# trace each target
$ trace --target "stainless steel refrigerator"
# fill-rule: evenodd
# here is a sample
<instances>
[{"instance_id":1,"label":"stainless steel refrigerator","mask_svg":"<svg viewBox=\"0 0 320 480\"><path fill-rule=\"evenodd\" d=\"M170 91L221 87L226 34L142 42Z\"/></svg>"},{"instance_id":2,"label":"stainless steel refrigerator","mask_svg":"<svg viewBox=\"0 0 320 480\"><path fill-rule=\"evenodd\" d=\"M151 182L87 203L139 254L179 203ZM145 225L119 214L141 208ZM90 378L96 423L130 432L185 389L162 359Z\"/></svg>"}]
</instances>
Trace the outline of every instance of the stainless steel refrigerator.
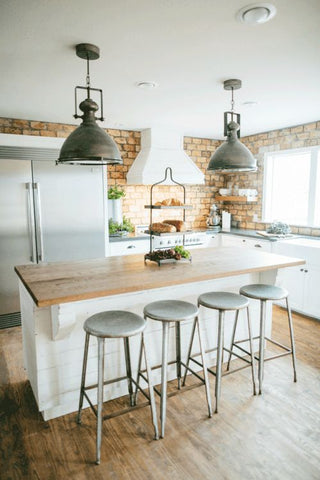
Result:
<instances>
[{"instance_id":1,"label":"stainless steel refrigerator","mask_svg":"<svg viewBox=\"0 0 320 480\"><path fill-rule=\"evenodd\" d=\"M102 167L55 165L55 160L59 154L57 149L9 148L0 146L0 328L19 324L19 310L18 280L13 267L22 264L96 258L105 256L107 239L106 204L105 200L106 184L105 172Z\"/></svg>"}]
</instances>

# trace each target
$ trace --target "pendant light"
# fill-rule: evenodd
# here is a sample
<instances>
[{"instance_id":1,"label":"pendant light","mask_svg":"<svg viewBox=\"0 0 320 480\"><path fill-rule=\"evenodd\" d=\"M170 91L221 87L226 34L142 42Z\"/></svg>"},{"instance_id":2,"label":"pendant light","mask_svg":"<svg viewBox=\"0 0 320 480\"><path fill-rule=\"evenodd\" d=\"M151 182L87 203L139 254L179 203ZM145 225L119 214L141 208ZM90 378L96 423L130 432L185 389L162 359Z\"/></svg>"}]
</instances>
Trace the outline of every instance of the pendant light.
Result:
<instances>
[{"instance_id":1,"label":"pendant light","mask_svg":"<svg viewBox=\"0 0 320 480\"><path fill-rule=\"evenodd\" d=\"M87 61L87 66L86 87L79 86L75 87L75 113L74 118L80 118L83 120L81 125L74 130L64 142L61 149L59 158L55 164L90 165L123 164L118 147L112 138L101 128L97 125L96 120L103 121L103 98L101 89L92 88L90 84L89 61L98 59L100 56L100 51L97 46L90 44L79 44L75 47L77 56ZM87 91L87 98L80 103L79 107L83 114L78 116L77 109L77 89L83 89ZM100 92L101 112L101 117L97 118L94 113L100 108L90 97L92 91Z\"/></svg>"},{"instance_id":2,"label":"pendant light","mask_svg":"<svg viewBox=\"0 0 320 480\"><path fill-rule=\"evenodd\" d=\"M256 161L248 148L239 141L240 133L240 114L234 112L234 90L241 88L241 80L235 79L231 79L224 82L224 90L232 90L231 111L224 113L224 135L227 136L226 141L219 147L217 149L211 158L207 169L208 171L224 173L242 172L255 172L257 169ZM231 114L231 120L228 124L228 118ZM235 117L237 121L233 121Z\"/></svg>"}]
</instances>

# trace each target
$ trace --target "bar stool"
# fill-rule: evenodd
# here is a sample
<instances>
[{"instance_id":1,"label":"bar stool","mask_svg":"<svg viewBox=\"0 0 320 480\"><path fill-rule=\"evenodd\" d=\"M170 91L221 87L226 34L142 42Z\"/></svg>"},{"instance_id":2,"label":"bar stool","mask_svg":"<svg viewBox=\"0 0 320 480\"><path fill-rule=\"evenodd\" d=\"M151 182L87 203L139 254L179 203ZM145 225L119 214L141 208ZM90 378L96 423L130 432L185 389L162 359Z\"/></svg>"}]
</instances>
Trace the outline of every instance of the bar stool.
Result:
<instances>
[{"instance_id":1,"label":"bar stool","mask_svg":"<svg viewBox=\"0 0 320 480\"><path fill-rule=\"evenodd\" d=\"M126 413L134 408L138 408L150 404L152 420L155 432L155 439L158 439L158 430L154 394L151 382L151 373L145 347L143 332L146 326L146 321L138 315L126 311L112 310L98 313L88 318L85 322L83 327L86 333L81 384L79 406L77 418L77 422L81 424L81 414L84 396L97 418L96 460L97 465L100 463L101 440L102 430L102 421ZM123 338L124 342L124 349L126 365L126 376L113 379L108 381L104 381L104 358L105 338ZM130 400L130 407L111 414L102 416L103 398L103 386L109 384L122 380L127 380ZM147 376L146 380L149 388L149 395L146 394L132 377L129 343L129 337L139 334L141 334L141 357L143 351L144 353ZM89 386L85 386L89 341L91 336L97 337L98 347L98 384ZM132 383L136 385L148 400L148 402L137 406L135 400ZM97 409L95 408L85 390L91 389L97 387Z\"/></svg>"},{"instance_id":2,"label":"bar stool","mask_svg":"<svg viewBox=\"0 0 320 480\"><path fill-rule=\"evenodd\" d=\"M243 369L250 365L252 374L253 394L256 395L254 360L251 330L251 325L249 311L249 301L244 297L238 294L226 292L207 292L199 296L198 301L198 306L219 311L217 347L206 351L206 353L217 351L217 360L215 372L209 368L207 370L215 376L215 396L216 402L215 409L215 413L218 413L219 404L219 400L221 392L221 377L223 376ZM224 350L230 353L231 350L224 347L224 320L226 311L235 311L235 324L238 320L239 313L241 309L246 309L247 313L248 332L249 334L250 352L246 352L251 356L251 361L235 353L232 354L246 362L246 366L222 373L223 354ZM193 358L199 354L192 355L192 349L195 325L191 337L187 361L187 368L190 360L200 365L202 364ZM185 381L186 373L185 374L183 382Z\"/></svg>"},{"instance_id":3,"label":"bar stool","mask_svg":"<svg viewBox=\"0 0 320 480\"><path fill-rule=\"evenodd\" d=\"M187 387L185 389L193 388L201 385L205 386L208 409L208 416L212 417L212 411L208 378L205 359L205 352L203 348L203 340L198 318L198 308L194 305L188 302L176 300L163 300L150 303L144 307L144 318L162 322L162 364L152 368L161 368L161 392L155 388L156 393L160 396L160 414L161 428L160 437L164 438L166 419L166 406L167 396L171 396L179 392L181 388L181 366L187 368L202 382L198 384ZM194 319L194 329L197 327L203 367L203 378L195 372L188 368L187 365L181 361L181 351L180 322ZM178 386L178 390L167 395L167 365L176 363ZM176 360L168 362L169 328L171 323L175 323L176 343ZM139 385L139 376L143 377L141 370L141 351L138 370L139 372L137 381Z\"/></svg>"},{"instance_id":4,"label":"bar stool","mask_svg":"<svg viewBox=\"0 0 320 480\"><path fill-rule=\"evenodd\" d=\"M270 360L287 355L292 355L292 359L294 375L294 382L297 382L296 367L296 361L295 346L291 311L288 299L288 291L284 288L266 284L252 284L241 287L240 294L250 298L255 299L260 301L260 335L253 338L255 339L259 338L259 356L255 357L258 361L259 391L261 395L264 372L264 361ZM267 301L281 300L285 299L289 325L291 348L277 342L270 338L266 337L265 333L266 311L266 305ZM270 342L285 350L285 352L265 358L264 354L265 340Z\"/></svg>"}]
</instances>

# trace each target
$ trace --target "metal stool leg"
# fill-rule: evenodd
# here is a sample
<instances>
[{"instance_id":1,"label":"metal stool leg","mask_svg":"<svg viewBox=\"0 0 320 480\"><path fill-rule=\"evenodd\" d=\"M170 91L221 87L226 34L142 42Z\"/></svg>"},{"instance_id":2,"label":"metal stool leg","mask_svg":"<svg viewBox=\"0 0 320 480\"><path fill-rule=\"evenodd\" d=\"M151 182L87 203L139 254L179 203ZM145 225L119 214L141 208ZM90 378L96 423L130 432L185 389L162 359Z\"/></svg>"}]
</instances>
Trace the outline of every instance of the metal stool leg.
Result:
<instances>
[{"instance_id":1,"label":"metal stool leg","mask_svg":"<svg viewBox=\"0 0 320 480\"><path fill-rule=\"evenodd\" d=\"M215 384L215 394L216 400L215 413L219 413L218 412L219 399L221 391L221 381L223 354L223 350L224 328L224 311L219 310L218 336L217 355L216 379Z\"/></svg>"},{"instance_id":2,"label":"metal stool leg","mask_svg":"<svg viewBox=\"0 0 320 480\"><path fill-rule=\"evenodd\" d=\"M81 381L80 394L79 405L77 417L77 423L81 425L81 413L83 405L84 390L87 366L88 351L90 335L89 333L86 333L85 342L85 346L83 360L82 377Z\"/></svg>"},{"instance_id":3,"label":"metal stool leg","mask_svg":"<svg viewBox=\"0 0 320 480\"><path fill-rule=\"evenodd\" d=\"M141 352L144 351L145 364L148 382L148 387L150 400L151 414L153 424L155 432L155 440L159 439L158 427L156 409L154 393L153 386L151 379L151 370L145 344L144 338L144 334L142 331L141 340ZM139 367L139 371L140 369L142 367Z\"/></svg>"},{"instance_id":4,"label":"metal stool leg","mask_svg":"<svg viewBox=\"0 0 320 480\"><path fill-rule=\"evenodd\" d=\"M102 423L102 417L103 395L104 371L104 338L98 338L98 381L97 404L97 428L96 451L96 464L100 464L101 450Z\"/></svg>"},{"instance_id":5,"label":"metal stool leg","mask_svg":"<svg viewBox=\"0 0 320 480\"><path fill-rule=\"evenodd\" d=\"M233 348L234 344L235 336L237 325L239 314L239 310L237 310L235 315L235 319L232 336L230 350L227 366L227 369L225 370L229 371L231 359L232 357Z\"/></svg>"},{"instance_id":6,"label":"metal stool leg","mask_svg":"<svg viewBox=\"0 0 320 480\"><path fill-rule=\"evenodd\" d=\"M185 386L186 378L190 361L190 357L191 357L193 343L195 332L197 322L196 319L195 319L193 323L191 335L189 345L187 357L186 367L183 379L182 386Z\"/></svg>"},{"instance_id":7,"label":"metal stool leg","mask_svg":"<svg viewBox=\"0 0 320 480\"><path fill-rule=\"evenodd\" d=\"M252 334L251 322L249 310L249 307L246 308L247 314L248 331L249 337L250 351L251 361L252 383L253 381L253 394L256 395L256 388L255 369L255 364L253 347Z\"/></svg>"},{"instance_id":8,"label":"metal stool leg","mask_svg":"<svg viewBox=\"0 0 320 480\"><path fill-rule=\"evenodd\" d=\"M293 327L292 317L291 313L291 309L289 304L288 297L286 298L286 302L288 317L290 333L291 346L292 354L292 359L294 374L294 382L297 382L296 363L296 358L295 345Z\"/></svg>"},{"instance_id":9,"label":"metal stool leg","mask_svg":"<svg viewBox=\"0 0 320 480\"><path fill-rule=\"evenodd\" d=\"M202 361L205 386L206 395L208 407L208 416L212 418L212 408L210 392L209 380L208 375L206 361L204 344L202 336L201 328L198 317L196 317L195 322L197 326L199 339L199 343Z\"/></svg>"},{"instance_id":10,"label":"metal stool leg","mask_svg":"<svg viewBox=\"0 0 320 480\"><path fill-rule=\"evenodd\" d=\"M133 398L134 405L136 405L137 399L137 397L139 390L141 371L142 361L143 349L143 345L142 336L141 338L140 347L138 364L137 377L134 395L134 400ZM146 320L146 317L145 318Z\"/></svg>"},{"instance_id":11,"label":"metal stool leg","mask_svg":"<svg viewBox=\"0 0 320 480\"><path fill-rule=\"evenodd\" d=\"M180 326L180 322L175 322L176 342L176 362L177 380L178 388L180 391L181 387L181 343Z\"/></svg>"},{"instance_id":12,"label":"metal stool leg","mask_svg":"<svg viewBox=\"0 0 320 480\"><path fill-rule=\"evenodd\" d=\"M167 372L168 352L169 330L169 322L164 321L162 324L163 329L162 346L162 356L161 379L161 389L160 410L161 432L160 437L164 438L165 427L166 419L166 412L167 390Z\"/></svg>"},{"instance_id":13,"label":"metal stool leg","mask_svg":"<svg viewBox=\"0 0 320 480\"><path fill-rule=\"evenodd\" d=\"M130 356L129 339L130 338L126 337L122 340L124 340L124 347L126 366L126 370L128 386L129 395L130 401L130 405L131 407L135 405L135 401L133 393L132 379L131 360Z\"/></svg>"},{"instance_id":14,"label":"metal stool leg","mask_svg":"<svg viewBox=\"0 0 320 480\"><path fill-rule=\"evenodd\" d=\"M260 326L259 349L259 363L258 367L259 381L259 394L263 393L262 392L262 387L264 372L264 359L265 337L265 331L266 309L266 301L262 300L260 302Z\"/></svg>"}]
</instances>

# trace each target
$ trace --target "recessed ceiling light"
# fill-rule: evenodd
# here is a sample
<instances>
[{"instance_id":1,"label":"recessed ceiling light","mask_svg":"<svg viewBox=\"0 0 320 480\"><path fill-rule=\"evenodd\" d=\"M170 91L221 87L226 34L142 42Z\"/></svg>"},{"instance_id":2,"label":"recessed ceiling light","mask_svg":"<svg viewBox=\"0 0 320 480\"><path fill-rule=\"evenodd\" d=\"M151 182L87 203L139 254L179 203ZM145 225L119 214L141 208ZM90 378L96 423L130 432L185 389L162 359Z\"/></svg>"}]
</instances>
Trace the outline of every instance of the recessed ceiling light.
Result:
<instances>
[{"instance_id":1,"label":"recessed ceiling light","mask_svg":"<svg viewBox=\"0 0 320 480\"><path fill-rule=\"evenodd\" d=\"M264 23L270 20L275 16L277 11L275 6L269 3L257 3L251 4L246 6L242 8L237 12L236 17L237 21L253 25L258 24Z\"/></svg>"},{"instance_id":2,"label":"recessed ceiling light","mask_svg":"<svg viewBox=\"0 0 320 480\"><path fill-rule=\"evenodd\" d=\"M147 81L140 81L142 82L137 82L136 85L137 87L149 90L156 88L160 85L155 82Z\"/></svg>"},{"instance_id":3,"label":"recessed ceiling light","mask_svg":"<svg viewBox=\"0 0 320 480\"><path fill-rule=\"evenodd\" d=\"M258 105L258 102L256 101L246 101L242 103L243 106L247 106L250 107Z\"/></svg>"}]
</instances>

